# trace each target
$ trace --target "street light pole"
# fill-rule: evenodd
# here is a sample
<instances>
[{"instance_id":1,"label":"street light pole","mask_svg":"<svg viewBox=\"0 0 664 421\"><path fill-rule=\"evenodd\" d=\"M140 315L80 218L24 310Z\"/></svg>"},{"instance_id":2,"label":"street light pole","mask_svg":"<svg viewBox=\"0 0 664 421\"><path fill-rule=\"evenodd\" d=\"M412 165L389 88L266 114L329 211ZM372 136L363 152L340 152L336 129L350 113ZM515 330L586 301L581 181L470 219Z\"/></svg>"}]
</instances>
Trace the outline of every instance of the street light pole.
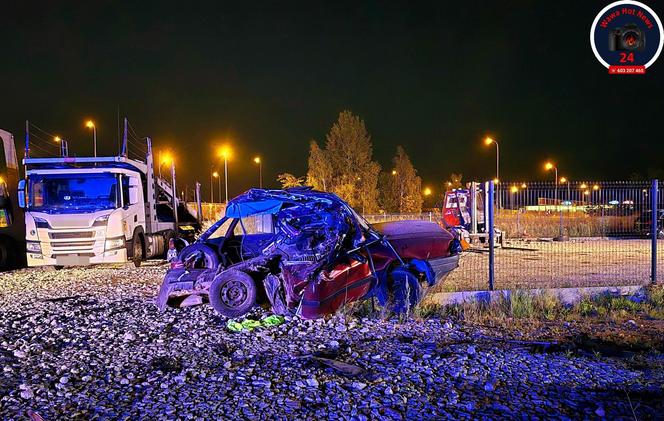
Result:
<instances>
[{"instance_id":1,"label":"street light pole","mask_svg":"<svg viewBox=\"0 0 664 421\"><path fill-rule=\"evenodd\" d=\"M218 185L219 197L220 202L221 200L221 177L217 177L218 179Z\"/></svg>"},{"instance_id":2,"label":"street light pole","mask_svg":"<svg viewBox=\"0 0 664 421\"><path fill-rule=\"evenodd\" d=\"M261 158L257 156L257 157L254 158L254 162L259 165L259 188L263 189L262 188L262 162Z\"/></svg>"},{"instance_id":3,"label":"street light pole","mask_svg":"<svg viewBox=\"0 0 664 421\"><path fill-rule=\"evenodd\" d=\"M97 144L96 127L95 123L91 120L86 121L86 127L92 129L93 133L93 143L94 157L97 157Z\"/></svg>"},{"instance_id":4,"label":"street light pole","mask_svg":"<svg viewBox=\"0 0 664 421\"><path fill-rule=\"evenodd\" d=\"M556 165L551 162L546 162L544 168L548 171L552 169L554 170L555 180L554 201L554 206L557 205L558 197L558 170Z\"/></svg>"},{"instance_id":5,"label":"street light pole","mask_svg":"<svg viewBox=\"0 0 664 421\"><path fill-rule=\"evenodd\" d=\"M555 184L554 203L554 205L557 205L558 197L558 174L557 167L554 167L555 173L555 179L556 177Z\"/></svg>"},{"instance_id":6,"label":"street light pole","mask_svg":"<svg viewBox=\"0 0 664 421\"><path fill-rule=\"evenodd\" d=\"M63 139L58 136L55 136L54 139L55 142L60 144L60 149L62 158L63 157L67 157L68 155L68 144L67 140Z\"/></svg>"},{"instance_id":7,"label":"street light pole","mask_svg":"<svg viewBox=\"0 0 664 421\"><path fill-rule=\"evenodd\" d=\"M214 203L214 196L213 179L213 173L211 173L210 176L210 192L211 196L210 202L211 204Z\"/></svg>"},{"instance_id":8,"label":"street light pole","mask_svg":"<svg viewBox=\"0 0 664 421\"><path fill-rule=\"evenodd\" d=\"M499 167L500 158L499 147L499 143L494 139L488 136L485 140L485 145L495 144L496 148L496 188L497 204L499 209L501 208L500 197L500 187L497 185L500 184Z\"/></svg>"},{"instance_id":9,"label":"street light pole","mask_svg":"<svg viewBox=\"0 0 664 421\"><path fill-rule=\"evenodd\" d=\"M227 154L224 154L224 172L225 192L225 202L227 205L228 201L228 177L227 158Z\"/></svg>"}]
</instances>

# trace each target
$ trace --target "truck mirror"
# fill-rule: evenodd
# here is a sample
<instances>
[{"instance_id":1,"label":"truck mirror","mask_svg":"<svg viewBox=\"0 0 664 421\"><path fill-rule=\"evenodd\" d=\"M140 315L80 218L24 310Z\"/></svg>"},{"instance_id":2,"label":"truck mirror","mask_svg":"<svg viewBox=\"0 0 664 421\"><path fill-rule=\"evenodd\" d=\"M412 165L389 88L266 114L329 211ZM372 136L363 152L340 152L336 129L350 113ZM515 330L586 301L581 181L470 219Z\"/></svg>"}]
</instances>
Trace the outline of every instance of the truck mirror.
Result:
<instances>
[{"instance_id":1,"label":"truck mirror","mask_svg":"<svg viewBox=\"0 0 664 421\"><path fill-rule=\"evenodd\" d=\"M19 181L18 186L18 203L20 208L25 209L26 207L26 193L25 189L26 183L24 179L23 179Z\"/></svg>"}]
</instances>

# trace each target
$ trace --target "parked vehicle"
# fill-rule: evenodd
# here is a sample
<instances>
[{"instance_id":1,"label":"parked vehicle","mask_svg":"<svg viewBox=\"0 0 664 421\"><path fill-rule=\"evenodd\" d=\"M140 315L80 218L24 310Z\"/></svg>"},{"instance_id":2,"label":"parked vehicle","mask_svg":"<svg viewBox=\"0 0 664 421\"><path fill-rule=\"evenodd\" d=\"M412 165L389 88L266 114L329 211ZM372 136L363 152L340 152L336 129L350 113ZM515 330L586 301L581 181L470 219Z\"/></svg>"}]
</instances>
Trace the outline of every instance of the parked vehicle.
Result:
<instances>
[{"instance_id":1,"label":"parked vehicle","mask_svg":"<svg viewBox=\"0 0 664 421\"><path fill-rule=\"evenodd\" d=\"M3 148L5 165L0 180L0 272L25 266L25 226L23 220L23 213L18 203L17 186L19 175L18 163L13 135L6 131L0 129L0 136Z\"/></svg>"},{"instance_id":2,"label":"parked vehicle","mask_svg":"<svg viewBox=\"0 0 664 421\"><path fill-rule=\"evenodd\" d=\"M641 235L650 237L652 233L652 210L646 210L641 212L635 221L635 230ZM664 239L664 209L659 209L657 212L657 238Z\"/></svg>"},{"instance_id":3,"label":"parked vehicle","mask_svg":"<svg viewBox=\"0 0 664 421\"><path fill-rule=\"evenodd\" d=\"M132 262L137 266L147 258L165 256L170 239L176 236L192 240L200 225L196 219L177 198L176 189L164 179L155 176L151 143L147 137L145 161L127 157L127 142L125 138L120 156L102 157L71 157L67 156L43 158L30 157L30 144L26 139L26 158L22 161L26 168L26 179L19 182L19 200L25 209L25 222L28 266L61 266ZM173 167L172 184L176 180Z\"/></svg>"},{"instance_id":4,"label":"parked vehicle","mask_svg":"<svg viewBox=\"0 0 664 421\"><path fill-rule=\"evenodd\" d=\"M487 212L486 205L487 201L486 192L479 188L478 183L473 182L469 184L469 188L459 188L448 191L443 196L441 225L447 229L456 233L457 236L464 239L464 245L467 242L476 242L485 243L487 239L488 235L486 231L487 222L485 216ZM494 243L498 245L502 245L503 239L502 231L494 227Z\"/></svg>"},{"instance_id":5,"label":"parked vehicle","mask_svg":"<svg viewBox=\"0 0 664 421\"><path fill-rule=\"evenodd\" d=\"M379 303L398 312L405 311L420 302L424 288L440 282L458 265L460 246L451 234L433 222L419 221L399 221L370 225L347 204L335 195L303 188L294 188L285 190L252 189L229 202L225 216L202 234L197 242L183 249L172 263L164 279L157 301L159 308L164 309L169 298L186 297L187 303L202 303L206 298L218 313L228 317L241 317L257 304L270 304L276 314L297 314L305 318L316 318L333 312L345 304L353 301L376 297Z\"/></svg>"}]
</instances>

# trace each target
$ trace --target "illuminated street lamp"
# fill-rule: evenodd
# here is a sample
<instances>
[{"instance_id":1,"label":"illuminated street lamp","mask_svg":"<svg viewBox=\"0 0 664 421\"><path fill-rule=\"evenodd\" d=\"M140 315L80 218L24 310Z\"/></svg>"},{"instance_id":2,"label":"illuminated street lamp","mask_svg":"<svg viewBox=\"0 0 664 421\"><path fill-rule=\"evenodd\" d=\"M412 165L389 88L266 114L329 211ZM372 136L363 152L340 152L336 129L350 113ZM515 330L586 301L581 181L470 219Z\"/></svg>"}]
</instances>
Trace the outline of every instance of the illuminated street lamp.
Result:
<instances>
[{"instance_id":1,"label":"illuminated street lamp","mask_svg":"<svg viewBox=\"0 0 664 421\"><path fill-rule=\"evenodd\" d=\"M256 156L253 161L258 165L259 169L259 188L263 189L262 188L262 162L260 157L258 156Z\"/></svg>"},{"instance_id":2,"label":"illuminated street lamp","mask_svg":"<svg viewBox=\"0 0 664 421\"><path fill-rule=\"evenodd\" d=\"M62 157L67 157L68 155L68 142L64 139L60 138L59 136L55 136L54 139L55 142L60 144L61 154Z\"/></svg>"},{"instance_id":3,"label":"illuminated street lamp","mask_svg":"<svg viewBox=\"0 0 664 421\"><path fill-rule=\"evenodd\" d=\"M569 203L571 199L570 184L569 180L565 177L564 176L559 179L560 183L567 184L567 200Z\"/></svg>"},{"instance_id":4,"label":"illuminated street lamp","mask_svg":"<svg viewBox=\"0 0 664 421\"><path fill-rule=\"evenodd\" d=\"M228 203L228 168L227 164L232 152L231 148L225 144L219 151L219 156L223 158L224 162L224 173L225 195L225 203Z\"/></svg>"},{"instance_id":5,"label":"illuminated street lamp","mask_svg":"<svg viewBox=\"0 0 664 421\"><path fill-rule=\"evenodd\" d=\"M398 175L397 174L397 171L396 170L392 170L391 174L394 176Z\"/></svg>"},{"instance_id":6,"label":"illuminated street lamp","mask_svg":"<svg viewBox=\"0 0 664 421\"><path fill-rule=\"evenodd\" d=\"M425 188L423 192L424 196L430 196L432 194L432 190L431 189L427 187L428 188Z\"/></svg>"},{"instance_id":7,"label":"illuminated street lamp","mask_svg":"<svg viewBox=\"0 0 664 421\"><path fill-rule=\"evenodd\" d=\"M516 193L518 193L519 189L520 188L516 185L512 185L510 188L510 192L512 193L510 196L511 207L514 208L515 202Z\"/></svg>"},{"instance_id":8,"label":"illuminated street lamp","mask_svg":"<svg viewBox=\"0 0 664 421\"><path fill-rule=\"evenodd\" d=\"M497 141L490 137L486 137L484 141L485 145L490 146L488 145L495 144L496 148L496 179L499 179L499 145Z\"/></svg>"},{"instance_id":9,"label":"illuminated street lamp","mask_svg":"<svg viewBox=\"0 0 664 421\"><path fill-rule=\"evenodd\" d=\"M497 185L500 178L499 173L499 146L498 142L494 139L490 137L486 137L484 140L485 145L488 146L492 144L495 144L496 148L496 176L494 180L494 182L496 185L497 203L498 207L500 208L500 196L499 189Z\"/></svg>"},{"instance_id":10,"label":"illuminated street lamp","mask_svg":"<svg viewBox=\"0 0 664 421\"><path fill-rule=\"evenodd\" d=\"M218 183L219 199L221 202L221 179L219 173L216 171L215 170L212 174L213 177L218 179Z\"/></svg>"},{"instance_id":11,"label":"illuminated street lamp","mask_svg":"<svg viewBox=\"0 0 664 421\"><path fill-rule=\"evenodd\" d=\"M215 177L215 173L218 177L218 173L215 171L210 173L210 202L211 204L214 203L214 193L213 178Z\"/></svg>"},{"instance_id":12,"label":"illuminated street lamp","mask_svg":"<svg viewBox=\"0 0 664 421\"><path fill-rule=\"evenodd\" d=\"M161 169L163 165L167 165L172 163L173 159L172 155L168 152L162 154L160 150L159 157L158 171L160 179L162 177L161 170Z\"/></svg>"},{"instance_id":13,"label":"illuminated street lamp","mask_svg":"<svg viewBox=\"0 0 664 421\"><path fill-rule=\"evenodd\" d=\"M555 186L554 201L554 205L556 205L558 200L558 170L555 164L551 162L546 162L544 166L545 170L549 171L553 169L555 173Z\"/></svg>"},{"instance_id":14,"label":"illuminated street lamp","mask_svg":"<svg viewBox=\"0 0 664 421\"><path fill-rule=\"evenodd\" d=\"M85 124L85 126L93 131L93 143L94 157L97 157L97 140L96 127L95 123L91 120L88 120Z\"/></svg>"}]
</instances>

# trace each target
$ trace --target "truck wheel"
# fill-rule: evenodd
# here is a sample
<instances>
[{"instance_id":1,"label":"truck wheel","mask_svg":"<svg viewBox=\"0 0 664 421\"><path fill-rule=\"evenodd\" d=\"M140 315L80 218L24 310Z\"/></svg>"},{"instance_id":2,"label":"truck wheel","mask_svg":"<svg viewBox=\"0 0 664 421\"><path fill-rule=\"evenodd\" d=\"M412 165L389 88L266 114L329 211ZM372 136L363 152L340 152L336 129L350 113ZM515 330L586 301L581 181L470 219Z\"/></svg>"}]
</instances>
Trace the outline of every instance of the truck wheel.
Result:
<instances>
[{"instance_id":1,"label":"truck wheel","mask_svg":"<svg viewBox=\"0 0 664 421\"><path fill-rule=\"evenodd\" d=\"M140 267L144 256L143 249L143 240L141 236L137 236L133 242L133 262L135 266L136 267Z\"/></svg>"},{"instance_id":2,"label":"truck wheel","mask_svg":"<svg viewBox=\"0 0 664 421\"><path fill-rule=\"evenodd\" d=\"M209 297L210 303L215 310L222 315L231 318L239 317L250 311L256 305L256 285L253 279L247 274L243 272L235 270L227 270L217 275L212 282L209 292Z\"/></svg>"}]
</instances>

